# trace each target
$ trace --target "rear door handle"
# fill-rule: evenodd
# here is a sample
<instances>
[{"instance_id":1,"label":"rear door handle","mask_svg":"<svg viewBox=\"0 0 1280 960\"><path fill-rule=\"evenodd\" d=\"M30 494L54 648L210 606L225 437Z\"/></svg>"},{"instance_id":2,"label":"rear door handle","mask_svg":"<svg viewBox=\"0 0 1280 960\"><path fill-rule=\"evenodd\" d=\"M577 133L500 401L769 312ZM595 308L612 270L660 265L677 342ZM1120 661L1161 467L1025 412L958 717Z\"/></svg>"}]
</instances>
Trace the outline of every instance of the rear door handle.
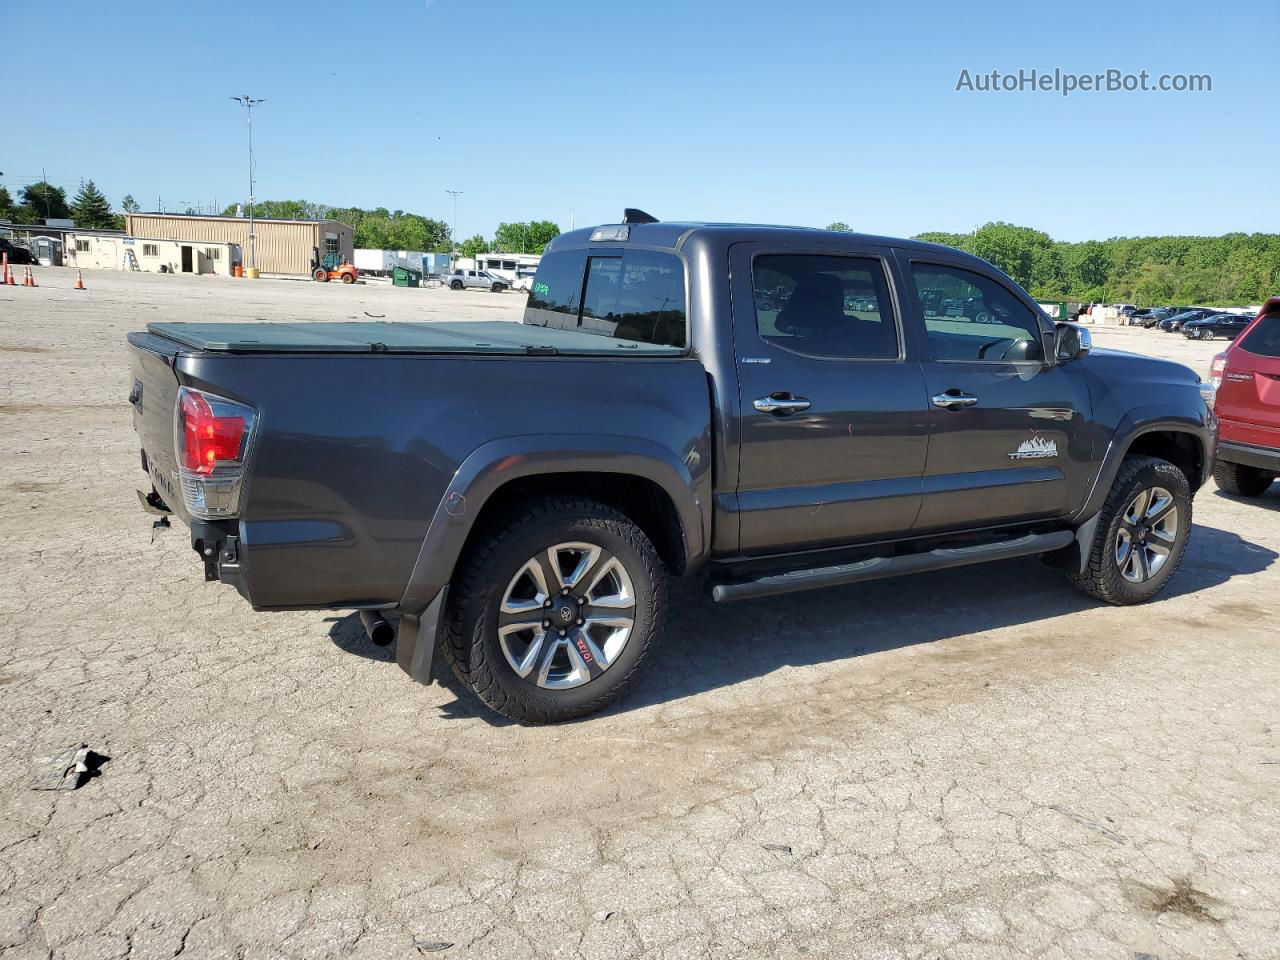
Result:
<instances>
[{"instance_id":1,"label":"rear door handle","mask_svg":"<svg viewBox=\"0 0 1280 960\"><path fill-rule=\"evenodd\" d=\"M809 400L801 397L795 397L788 393L782 392L776 392L771 395L753 400L753 406L758 411L783 416L808 409L811 405Z\"/></svg>"},{"instance_id":2,"label":"rear door handle","mask_svg":"<svg viewBox=\"0 0 1280 960\"><path fill-rule=\"evenodd\" d=\"M932 402L935 406L946 409L955 410L969 407L978 403L978 397L966 394L957 390L936 395L932 398Z\"/></svg>"}]
</instances>

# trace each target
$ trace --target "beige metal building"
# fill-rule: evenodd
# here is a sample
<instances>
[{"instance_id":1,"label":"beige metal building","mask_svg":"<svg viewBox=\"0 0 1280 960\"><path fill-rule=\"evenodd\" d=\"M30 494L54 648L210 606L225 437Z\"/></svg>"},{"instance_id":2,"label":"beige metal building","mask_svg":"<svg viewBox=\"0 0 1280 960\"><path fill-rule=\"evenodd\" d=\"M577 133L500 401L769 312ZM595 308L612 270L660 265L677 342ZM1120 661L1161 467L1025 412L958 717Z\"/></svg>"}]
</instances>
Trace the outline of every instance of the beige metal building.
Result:
<instances>
[{"instance_id":1,"label":"beige metal building","mask_svg":"<svg viewBox=\"0 0 1280 960\"><path fill-rule=\"evenodd\" d=\"M229 243L192 243L154 238L68 233L63 258L64 265L82 269L107 269L152 272L207 274L231 276L233 263L240 261L240 247Z\"/></svg>"},{"instance_id":2,"label":"beige metal building","mask_svg":"<svg viewBox=\"0 0 1280 960\"><path fill-rule=\"evenodd\" d=\"M264 275L310 275L315 252L322 257L328 252L337 251L345 262L353 258L353 227L331 220L283 220L254 218L256 265ZM249 266L249 218L146 213L126 213L126 233L131 236L173 240L193 244L236 244L241 248L244 266Z\"/></svg>"}]
</instances>

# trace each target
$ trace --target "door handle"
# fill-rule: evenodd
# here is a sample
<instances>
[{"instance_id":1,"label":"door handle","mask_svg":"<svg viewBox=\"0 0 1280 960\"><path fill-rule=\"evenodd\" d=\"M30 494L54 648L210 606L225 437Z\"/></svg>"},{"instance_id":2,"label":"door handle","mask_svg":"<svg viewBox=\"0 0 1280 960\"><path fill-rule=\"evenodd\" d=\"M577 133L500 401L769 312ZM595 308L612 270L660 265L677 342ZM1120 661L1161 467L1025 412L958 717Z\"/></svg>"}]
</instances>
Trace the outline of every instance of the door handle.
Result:
<instances>
[{"instance_id":1,"label":"door handle","mask_svg":"<svg viewBox=\"0 0 1280 960\"><path fill-rule=\"evenodd\" d=\"M753 405L756 410L763 413L777 414L783 416L808 409L811 405L809 400L801 397L793 397L790 393L777 392L768 396L754 400Z\"/></svg>"},{"instance_id":2,"label":"door handle","mask_svg":"<svg viewBox=\"0 0 1280 960\"><path fill-rule=\"evenodd\" d=\"M946 409L955 410L969 407L978 403L978 397L966 394L956 390L932 396L932 402L935 406Z\"/></svg>"}]
</instances>

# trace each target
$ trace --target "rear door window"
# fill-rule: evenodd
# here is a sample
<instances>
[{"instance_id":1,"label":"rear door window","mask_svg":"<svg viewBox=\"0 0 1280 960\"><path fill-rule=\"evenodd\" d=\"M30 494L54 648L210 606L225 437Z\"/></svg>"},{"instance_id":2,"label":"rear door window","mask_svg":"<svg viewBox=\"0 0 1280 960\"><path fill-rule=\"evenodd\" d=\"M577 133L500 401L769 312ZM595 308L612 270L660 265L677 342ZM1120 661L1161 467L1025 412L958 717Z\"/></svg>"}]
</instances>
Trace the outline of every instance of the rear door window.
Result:
<instances>
[{"instance_id":1,"label":"rear door window","mask_svg":"<svg viewBox=\"0 0 1280 960\"><path fill-rule=\"evenodd\" d=\"M1258 356L1271 357L1280 357L1280 314L1268 314L1260 319L1257 324L1245 336L1240 342L1241 349Z\"/></svg>"},{"instance_id":2,"label":"rear door window","mask_svg":"<svg viewBox=\"0 0 1280 960\"><path fill-rule=\"evenodd\" d=\"M860 359L896 359L899 355L899 339L885 275L879 260L861 257L810 254L760 255L753 262L753 292L757 331L767 343L813 357Z\"/></svg>"}]
</instances>

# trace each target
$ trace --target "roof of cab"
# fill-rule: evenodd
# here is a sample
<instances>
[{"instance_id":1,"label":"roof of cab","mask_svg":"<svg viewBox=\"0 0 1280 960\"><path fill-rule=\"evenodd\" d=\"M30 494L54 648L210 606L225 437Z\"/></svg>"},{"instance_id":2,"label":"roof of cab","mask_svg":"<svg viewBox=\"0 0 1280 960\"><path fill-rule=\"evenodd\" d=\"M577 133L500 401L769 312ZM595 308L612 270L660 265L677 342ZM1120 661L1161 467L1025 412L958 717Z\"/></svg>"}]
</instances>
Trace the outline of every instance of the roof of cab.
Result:
<instances>
[{"instance_id":1,"label":"roof of cab","mask_svg":"<svg viewBox=\"0 0 1280 960\"><path fill-rule=\"evenodd\" d=\"M926 251L945 251L954 254L962 252L950 247L921 241L850 232L838 232L809 227L760 224L687 221L661 221L649 223L628 223L630 231L628 243L656 247L670 247L678 249L691 237L697 234L732 234L737 241L764 240L801 236L826 240L844 238L858 244L893 247ZM559 235L548 245L547 253L556 248L586 246L591 245L591 235L597 227L586 227ZM602 246L617 247L618 240L600 240Z\"/></svg>"}]
</instances>

